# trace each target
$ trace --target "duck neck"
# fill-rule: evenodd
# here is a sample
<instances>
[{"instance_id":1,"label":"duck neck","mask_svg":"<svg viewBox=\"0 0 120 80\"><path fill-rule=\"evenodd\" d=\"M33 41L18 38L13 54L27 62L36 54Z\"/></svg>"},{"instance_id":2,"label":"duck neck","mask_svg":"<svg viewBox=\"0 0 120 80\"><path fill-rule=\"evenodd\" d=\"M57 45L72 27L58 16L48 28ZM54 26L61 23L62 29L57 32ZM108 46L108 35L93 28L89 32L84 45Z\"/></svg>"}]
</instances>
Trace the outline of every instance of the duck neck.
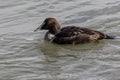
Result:
<instances>
[{"instance_id":1,"label":"duck neck","mask_svg":"<svg viewBox=\"0 0 120 80\"><path fill-rule=\"evenodd\" d=\"M60 29L52 29L48 31L50 33L54 35L58 34L60 31Z\"/></svg>"},{"instance_id":2,"label":"duck neck","mask_svg":"<svg viewBox=\"0 0 120 80\"><path fill-rule=\"evenodd\" d=\"M45 34L44 40L45 39L47 41L52 41L54 39L55 35L56 34L54 34L49 31Z\"/></svg>"}]
</instances>

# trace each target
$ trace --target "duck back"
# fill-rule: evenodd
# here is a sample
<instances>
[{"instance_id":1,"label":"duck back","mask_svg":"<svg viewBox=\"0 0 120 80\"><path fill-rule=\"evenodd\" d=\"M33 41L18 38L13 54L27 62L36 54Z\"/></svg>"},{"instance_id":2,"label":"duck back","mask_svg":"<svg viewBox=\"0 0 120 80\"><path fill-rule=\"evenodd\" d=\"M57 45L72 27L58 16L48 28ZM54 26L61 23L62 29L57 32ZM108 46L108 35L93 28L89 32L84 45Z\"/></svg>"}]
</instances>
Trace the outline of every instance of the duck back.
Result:
<instances>
[{"instance_id":1,"label":"duck back","mask_svg":"<svg viewBox=\"0 0 120 80\"><path fill-rule=\"evenodd\" d=\"M53 42L61 44L70 44L74 43L75 44L84 43L97 40L104 39L106 35L98 31L93 30L86 28L72 26L68 26L61 29L61 30L56 36L53 41ZM91 35L93 35L93 40L92 37L90 38Z\"/></svg>"}]
</instances>

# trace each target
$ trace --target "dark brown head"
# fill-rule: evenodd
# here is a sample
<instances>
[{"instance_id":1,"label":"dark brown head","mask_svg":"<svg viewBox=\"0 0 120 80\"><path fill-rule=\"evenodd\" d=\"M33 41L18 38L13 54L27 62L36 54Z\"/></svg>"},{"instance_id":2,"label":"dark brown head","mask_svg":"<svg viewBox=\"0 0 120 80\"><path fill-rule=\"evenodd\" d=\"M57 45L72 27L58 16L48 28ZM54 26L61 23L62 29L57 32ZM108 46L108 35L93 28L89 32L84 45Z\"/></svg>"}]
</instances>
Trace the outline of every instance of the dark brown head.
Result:
<instances>
[{"instance_id":1,"label":"dark brown head","mask_svg":"<svg viewBox=\"0 0 120 80\"><path fill-rule=\"evenodd\" d=\"M55 18L46 18L40 27L38 27L35 31L39 30L37 29L44 30L49 30L52 34L56 34L60 32L60 25Z\"/></svg>"}]
</instances>

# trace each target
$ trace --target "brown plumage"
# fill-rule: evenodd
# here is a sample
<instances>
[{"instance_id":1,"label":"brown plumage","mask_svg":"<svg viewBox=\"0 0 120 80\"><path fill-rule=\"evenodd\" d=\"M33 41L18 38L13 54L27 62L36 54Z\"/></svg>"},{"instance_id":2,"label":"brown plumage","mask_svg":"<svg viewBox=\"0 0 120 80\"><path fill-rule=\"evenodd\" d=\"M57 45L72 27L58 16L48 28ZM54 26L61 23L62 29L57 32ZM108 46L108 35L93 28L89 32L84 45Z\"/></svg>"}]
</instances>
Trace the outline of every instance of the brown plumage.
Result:
<instances>
[{"instance_id":1,"label":"brown plumage","mask_svg":"<svg viewBox=\"0 0 120 80\"><path fill-rule=\"evenodd\" d=\"M45 40L47 40L55 43L62 44L74 44L72 43L76 44L85 43L87 42L98 41L102 39L114 39L114 36L109 36L101 32L93 30L86 28L79 27L73 26L68 26L61 29L60 29L61 27L57 20L54 18L46 18L45 20L40 27L39 27L34 31L37 31L39 29L44 30L48 30L48 31L45 36Z\"/></svg>"}]
</instances>

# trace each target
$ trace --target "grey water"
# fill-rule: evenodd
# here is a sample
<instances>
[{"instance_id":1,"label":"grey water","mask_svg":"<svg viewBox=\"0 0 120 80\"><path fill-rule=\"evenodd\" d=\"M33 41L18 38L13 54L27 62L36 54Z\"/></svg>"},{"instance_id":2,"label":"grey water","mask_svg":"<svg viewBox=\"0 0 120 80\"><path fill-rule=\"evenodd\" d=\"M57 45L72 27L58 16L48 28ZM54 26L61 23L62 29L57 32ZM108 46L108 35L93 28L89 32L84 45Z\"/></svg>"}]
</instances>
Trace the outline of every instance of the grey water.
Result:
<instances>
[{"instance_id":1,"label":"grey water","mask_svg":"<svg viewBox=\"0 0 120 80\"><path fill-rule=\"evenodd\" d=\"M120 0L0 0L0 80L120 80ZM48 17L53 17L57 19L63 27L69 25L74 25L82 27L85 27L100 31L110 35L117 36L118 38L114 40L103 40L98 43L93 43L77 45L58 45L49 43L45 43L43 39L44 37L45 31L32 32L43 22L43 20Z\"/></svg>"}]
</instances>

